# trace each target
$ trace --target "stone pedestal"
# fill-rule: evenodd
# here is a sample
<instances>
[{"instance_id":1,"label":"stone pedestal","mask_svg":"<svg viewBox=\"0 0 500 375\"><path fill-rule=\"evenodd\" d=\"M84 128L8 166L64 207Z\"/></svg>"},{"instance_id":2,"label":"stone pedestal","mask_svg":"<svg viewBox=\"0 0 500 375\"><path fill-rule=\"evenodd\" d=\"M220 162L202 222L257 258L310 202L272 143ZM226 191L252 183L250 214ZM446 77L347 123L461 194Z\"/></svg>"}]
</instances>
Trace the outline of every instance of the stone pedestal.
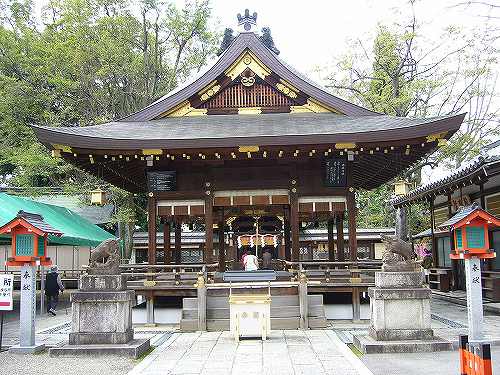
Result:
<instances>
[{"instance_id":1,"label":"stone pedestal","mask_svg":"<svg viewBox=\"0 0 500 375\"><path fill-rule=\"evenodd\" d=\"M375 287L369 289L371 315L369 335L356 335L354 341L355 345L362 351L366 353L397 352L410 352L444 350L451 350L451 343L435 337L431 328L430 300L431 290L423 286L424 276L423 272L376 272L375 277Z\"/></svg>"},{"instance_id":2,"label":"stone pedestal","mask_svg":"<svg viewBox=\"0 0 500 375\"><path fill-rule=\"evenodd\" d=\"M149 348L149 340L133 340L134 334L132 324L132 308L135 302L135 291L126 290L126 277L121 275L83 275L80 280L79 291L71 294L72 308L72 331L69 335L69 345L64 347L51 349L50 355L79 354L87 354L91 355L104 354L128 355L136 358Z\"/></svg>"},{"instance_id":3,"label":"stone pedestal","mask_svg":"<svg viewBox=\"0 0 500 375\"><path fill-rule=\"evenodd\" d=\"M132 309L135 297L134 291L125 290L126 280L124 276L118 275L83 275L80 280L80 286L79 291L72 294L72 331L69 336L69 343L73 345L98 344L125 344L133 339L132 316Z\"/></svg>"},{"instance_id":4,"label":"stone pedestal","mask_svg":"<svg viewBox=\"0 0 500 375\"><path fill-rule=\"evenodd\" d=\"M430 302L431 290L422 286L424 278L423 272L376 272L375 277L375 288L370 288L369 292L371 313L370 330L370 336L376 340L386 341L397 340L429 339L433 337L433 333L431 329Z\"/></svg>"}]
</instances>

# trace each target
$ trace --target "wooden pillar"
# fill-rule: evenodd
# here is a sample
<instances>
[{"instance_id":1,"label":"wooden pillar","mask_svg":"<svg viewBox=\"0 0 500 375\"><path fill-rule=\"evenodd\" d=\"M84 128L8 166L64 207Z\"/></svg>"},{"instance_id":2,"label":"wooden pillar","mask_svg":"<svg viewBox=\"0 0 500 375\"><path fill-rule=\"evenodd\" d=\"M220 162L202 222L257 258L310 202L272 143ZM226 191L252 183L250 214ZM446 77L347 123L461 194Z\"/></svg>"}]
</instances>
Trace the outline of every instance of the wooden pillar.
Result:
<instances>
[{"instance_id":1,"label":"wooden pillar","mask_svg":"<svg viewBox=\"0 0 500 375\"><path fill-rule=\"evenodd\" d=\"M168 218L164 218L163 233L164 247L163 245L165 256L165 263L168 264L172 263L171 245L171 241L170 234L171 228L170 223Z\"/></svg>"},{"instance_id":2,"label":"wooden pillar","mask_svg":"<svg viewBox=\"0 0 500 375\"><path fill-rule=\"evenodd\" d=\"M454 290L458 289L459 279L458 275L458 271L459 261L452 258L451 262L452 270L453 288ZM452 210L451 193L447 193L447 207L448 211L447 218L448 219L452 217ZM451 229L449 230L450 244L450 251L453 252L454 248L453 233Z\"/></svg>"},{"instance_id":3,"label":"wooden pillar","mask_svg":"<svg viewBox=\"0 0 500 375\"><path fill-rule=\"evenodd\" d=\"M349 191L347 195L348 226L349 236L349 247L350 261L357 261L357 244L356 221L356 212L355 195L354 191Z\"/></svg>"},{"instance_id":4,"label":"wooden pillar","mask_svg":"<svg viewBox=\"0 0 500 375\"><path fill-rule=\"evenodd\" d=\"M432 249L433 267L438 267L438 259L439 261L437 249L437 244L434 232L435 219L434 214L434 197L431 197L429 203L430 212L431 220L431 243Z\"/></svg>"},{"instance_id":5,"label":"wooden pillar","mask_svg":"<svg viewBox=\"0 0 500 375\"><path fill-rule=\"evenodd\" d=\"M156 247L157 243L156 228L157 215L156 204L156 200L154 196L150 196L148 199L148 264L156 264Z\"/></svg>"},{"instance_id":6,"label":"wooden pillar","mask_svg":"<svg viewBox=\"0 0 500 375\"><path fill-rule=\"evenodd\" d=\"M290 238L291 234L290 225L290 211L288 207L286 207L284 213L284 243L285 259L289 261L291 260L291 245Z\"/></svg>"},{"instance_id":7,"label":"wooden pillar","mask_svg":"<svg viewBox=\"0 0 500 375\"><path fill-rule=\"evenodd\" d=\"M225 270L225 246L224 225L225 224L224 217L224 210L222 207L219 221L218 225L219 233L218 243L219 241L218 258L219 268L218 268L220 272L224 272Z\"/></svg>"},{"instance_id":8,"label":"wooden pillar","mask_svg":"<svg viewBox=\"0 0 500 375\"><path fill-rule=\"evenodd\" d=\"M208 193L205 200L205 263L211 263L213 259L213 216L213 200L211 192L207 191Z\"/></svg>"},{"instance_id":9,"label":"wooden pillar","mask_svg":"<svg viewBox=\"0 0 500 375\"><path fill-rule=\"evenodd\" d=\"M484 191L484 185L481 181L481 183L479 183L479 188L480 198L479 196L480 201L480 205L483 210L486 210L486 203ZM484 268L482 268L486 271L489 271L493 269L493 263L495 259L485 259L484 262ZM451 243L454 244L454 242L452 239Z\"/></svg>"},{"instance_id":10,"label":"wooden pillar","mask_svg":"<svg viewBox=\"0 0 500 375\"><path fill-rule=\"evenodd\" d=\"M297 262L299 261L299 253L300 249L299 238L299 228L298 197L296 194L290 194L290 216L291 238L291 260Z\"/></svg>"},{"instance_id":11,"label":"wooden pillar","mask_svg":"<svg viewBox=\"0 0 500 375\"><path fill-rule=\"evenodd\" d=\"M408 234L408 212L406 208L406 207L401 206L396 209L395 215L396 214L395 226L396 232L396 237L402 240L403 241L407 241L409 237Z\"/></svg>"},{"instance_id":12,"label":"wooden pillar","mask_svg":"<svg viewBox=\"0 0 500 375\"><path fill-rule=\"evenodd\" d=\"M486 210L486 204L484 190L484 184L482 183L479 184L480 194L480 204L482 209L485 210ZM490 262L494 260L493 259L489 259Z\"/></svg>"},{"instance_id":13,"label":"wooden pillar","mask_svg":"<svg viewBox=\"0 0 500 375\"><path fill-rule=\"evenodd\" d=\"M181 239L182 231L182 220L180 219L176 219L175 224L175 239L174 237L175 244L175 248L174 263L176 264L180 264L181 262L181 255L182 237Z\"/></svg>"},{"instance_id":14,"label":"wooden pillar","mask_svg":"<svg viewBox=\"0 0 500 375\"><path fill-rule=\"evenodd\" d=\"M329 257L329 261L335 261L334 242L334 218L329 217L327 224L328 232L328 245Z\"/></svg>"},{"instance_id":15,"label":"wooden pillar","mask_svg":"<svg viewBox=\"0 0 500 375\"><path fill-rule=\"evenodd\" d=\"M344 244L344 232L343 225L344 213L342 213L338 212L336 216L336 220L337 242L337 260L340 261L345 261Z\"/></svg>"}]
</instances>

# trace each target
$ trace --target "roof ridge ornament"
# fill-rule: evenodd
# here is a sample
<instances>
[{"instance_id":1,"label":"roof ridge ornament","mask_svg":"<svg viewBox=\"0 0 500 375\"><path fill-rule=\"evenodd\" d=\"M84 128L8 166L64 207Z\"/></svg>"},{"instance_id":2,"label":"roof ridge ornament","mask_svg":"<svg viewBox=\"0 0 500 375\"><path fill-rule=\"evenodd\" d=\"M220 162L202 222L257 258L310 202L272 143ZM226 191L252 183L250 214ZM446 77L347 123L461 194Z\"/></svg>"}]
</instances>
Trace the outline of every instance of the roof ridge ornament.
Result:
<instances>
[{"instance_id":1,"label":"roof ridge ornament","mask_svg":"<svg viewBox=\"0 0 500 375\"><path fill-rule=\"evenodd\" d=\"M252 27L256 27L257 16L257 12L253 12L253 13L254 14L250 15L249 9L245 9L243 17L239 12L237 15L238 22L238 26L243 26L243 29L247 32L251 31Z\"/></svg>"}]
</instances>

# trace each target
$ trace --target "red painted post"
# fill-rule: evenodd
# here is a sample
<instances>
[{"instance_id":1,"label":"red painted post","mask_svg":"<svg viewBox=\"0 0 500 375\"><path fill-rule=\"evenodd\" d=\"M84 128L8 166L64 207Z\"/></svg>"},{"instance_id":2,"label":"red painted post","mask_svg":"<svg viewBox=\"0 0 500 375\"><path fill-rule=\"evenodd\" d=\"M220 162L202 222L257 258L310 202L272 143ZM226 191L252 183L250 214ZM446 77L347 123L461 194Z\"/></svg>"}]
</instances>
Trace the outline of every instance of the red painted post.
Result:
<instances>
[{"instance_id":1,"label":"red painted post","mask_svg":"<svg viewBox=\"0 0 500 375\"><path fill-rule=\"evenodd\" d=\"M490 344L481 344L480 347L480 355L481 359L480 374L483 375L492 375L491 353Z\"/></svg>"},{"instance_id":2,"label":"red painted post","mask_svg":"<svg viewBox=\"0 0 500 375\"><path fill-rule=\"evenodd\" d=\"M460 371L460 375L466 375L468 374L467 367L467 350L468 336L466 335L460 335L459 338L459 349Z\"/></svg>"}]
</instances>

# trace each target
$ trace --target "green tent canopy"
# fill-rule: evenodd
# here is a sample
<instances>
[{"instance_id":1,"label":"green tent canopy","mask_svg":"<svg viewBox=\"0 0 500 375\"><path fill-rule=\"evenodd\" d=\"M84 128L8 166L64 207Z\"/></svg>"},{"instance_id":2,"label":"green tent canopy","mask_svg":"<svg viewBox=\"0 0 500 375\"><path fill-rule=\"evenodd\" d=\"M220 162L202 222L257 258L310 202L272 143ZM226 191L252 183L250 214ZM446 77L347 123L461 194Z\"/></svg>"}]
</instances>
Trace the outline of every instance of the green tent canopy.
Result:
<instances>
[{"instance_id":1,"label":"green tent canopy","mask_svg":"<svg viewBox=\"0 0 500 375\"><path fill-rule=\"evenodd\" d=\"M72 211L66 208L61 207L38 202L25 198L9 195L5 193L0 193L0 226L2 226L16 217L18 212L22 210L26 212L39 214L43 216L45 222L63 233L62 237L48 235L49 244L60 245L87 246L96 246L106 239L114 238L113 235L88 221ZM1 236L0 240L5 240L11 242L9 236Z\"/></svg>"}]
</instances>

